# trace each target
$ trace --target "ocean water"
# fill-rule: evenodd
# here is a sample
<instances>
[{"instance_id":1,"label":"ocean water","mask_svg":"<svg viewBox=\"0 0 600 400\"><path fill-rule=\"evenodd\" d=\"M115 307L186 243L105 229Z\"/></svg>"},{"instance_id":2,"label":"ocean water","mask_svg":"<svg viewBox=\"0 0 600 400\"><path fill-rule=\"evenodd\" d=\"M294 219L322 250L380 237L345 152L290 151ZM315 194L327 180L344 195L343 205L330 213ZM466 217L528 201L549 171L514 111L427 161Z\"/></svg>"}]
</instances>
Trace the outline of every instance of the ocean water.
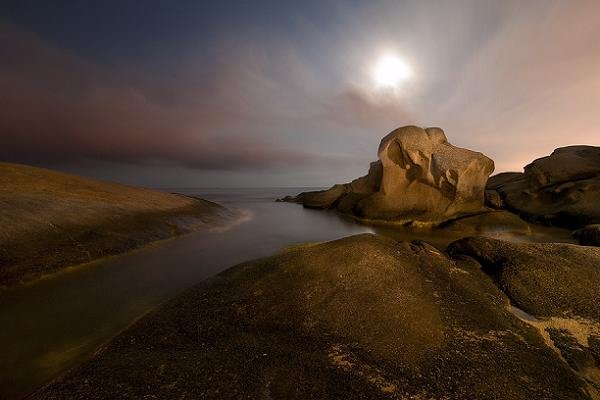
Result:
<instances>
[{"instance_id":1,"label":"ocean water","mask_svg":"<svg viewBox=\"0 0 600 400\"><path fill-rule=\"evenodd\" d=\"M296 204L274 202L278 198L299 193L309 188L213 189L176 188L164 190L196 196L218 202L228 207L243 210L247 218L227 228L195 233L176 239L162 242L119 257L114 257L64 271L34 283L0 293L0 399L20 398L61 373L83 362L112 337L157 305L189 287L240 262L270 255L288 246L304 243L330 240L350 235L368 232L384 234L399 240L426 239L441 248L458 237L388 226L370 227L331 212L306 209ZM560 230L545 230L541 228L530 237L504 236L510 240L569 240L568 232Z\"/></svg>"}]
</instances>

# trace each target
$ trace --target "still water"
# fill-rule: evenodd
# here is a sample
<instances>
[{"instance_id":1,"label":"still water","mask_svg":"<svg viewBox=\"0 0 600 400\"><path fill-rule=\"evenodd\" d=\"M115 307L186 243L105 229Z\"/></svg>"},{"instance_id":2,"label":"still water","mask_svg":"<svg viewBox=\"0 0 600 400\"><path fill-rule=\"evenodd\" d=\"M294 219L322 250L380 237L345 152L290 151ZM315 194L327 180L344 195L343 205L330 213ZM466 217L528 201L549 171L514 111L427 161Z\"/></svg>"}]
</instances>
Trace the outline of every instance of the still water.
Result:
<instances>
[{"instance_id":1,"label":"still water","mask_svg":"<svg viewBox=\"0 0 600 400\"><path fill-rule=\"evenodd\" d=\"M424 239L441 247L458 237L387 227L368 227L340 217L333 213L306 209L296 204L278 203L274 199L307 190L307 188L278 188L274 189L171 189L171 191L198 196L218 202L228 207L244 210L248 217L224 230L201 232L152 245L120 257L114 257L64 271L32 284L9 290L0 293L0 399L17 399L91 356L101 345L158 304L206 278L240 262L269 255L288 246L302 243L328 240L365 232L376 232L401 240ZM530 237L504 237L513 240L553 240L569 241L568 232L560 230L543 230Z\"/></svg>"}]
</instances>

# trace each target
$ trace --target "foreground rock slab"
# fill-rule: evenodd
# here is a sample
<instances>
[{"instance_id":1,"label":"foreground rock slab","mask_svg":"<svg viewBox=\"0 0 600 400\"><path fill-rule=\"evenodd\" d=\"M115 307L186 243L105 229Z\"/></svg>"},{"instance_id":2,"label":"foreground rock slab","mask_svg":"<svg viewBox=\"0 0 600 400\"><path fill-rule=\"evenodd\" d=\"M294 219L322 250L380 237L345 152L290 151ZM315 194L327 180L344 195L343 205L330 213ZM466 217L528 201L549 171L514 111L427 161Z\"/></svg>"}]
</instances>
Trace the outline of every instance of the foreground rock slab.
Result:
<instances>
[{"instance_id":1,"label":"foreground rock slab","mask_svg":"<svg viewBox=\"0 0 600 400\"><path fill-rule=\"evenodd\" d=\"M283 200L300 202L306 207L326 209L330 208L368 220L381 220L431 222L440 222L462 214L478 212L483 211L484 191L487 180L494 168L493 161L481 153L457 147L449 143L442 129L438 128L429 128L425 129L413 126L406 126L395 130L382 139L378 151L378 161L371 164L368 174L347 184L337 185L325 191L303 193L296 197Z\"/></svg>"},{"instance_id":2,"label":"foreground rock slab","mask_svg":"<svg viewBox=\"0 0 600 400\"><path fill-rule=\"evenodd\" d=\"M327 243L301 246L272 257L239 265L194 288L147 316L114 340L91 361L44 388L32 397L39 399L92 399L187 398L227 399L247 398L326 399L589 399L586 384L544 340L537 329L510 313L508 298L471 257L458 255L454 259L423 242L397 242L378 235L359 235Z\"/></svg>"}]
</instances>

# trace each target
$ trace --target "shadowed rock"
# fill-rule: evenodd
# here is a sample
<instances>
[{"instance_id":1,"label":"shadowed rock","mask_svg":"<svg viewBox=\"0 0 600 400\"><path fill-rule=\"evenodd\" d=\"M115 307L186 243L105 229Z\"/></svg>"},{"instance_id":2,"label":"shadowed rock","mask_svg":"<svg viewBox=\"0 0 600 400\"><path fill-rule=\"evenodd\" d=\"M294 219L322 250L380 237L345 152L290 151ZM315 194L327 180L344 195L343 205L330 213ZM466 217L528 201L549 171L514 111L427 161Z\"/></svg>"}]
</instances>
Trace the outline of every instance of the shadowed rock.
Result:
<instances>
[{"instance_id":1,"label":"shadowed rock","mask_svg":"<svg viewBox=\"0 0 600 400\"><path fill-rule=\"evenodd\" d=\"M331 208L369 220L382 220L432 222L437 223L462 214L478 212L483 211L484 189L489 175L494 169L493 161L480 153L453 146L448 142L442 128L423 128L407 126L395 130L382 139L378 152L379 161L372 163L367 175L348 184L336 185L329 190L303 193L295 198L285 200L300 202L306 207L319 208Z\"/></svg>"},{"instance_id":2,"label":"shadowed rock","mask_svg":"<svg viewBox=\"0 0 600 400\"><path fill-rule=\"evenodd\" d=\"M331 242L297 247L272 257L239 265L196 287L146 317L116 339L91 361L38 392L33 399L97 399L182 398L391 399L590 399L583 391L584 383L543 340L536 330L510 313L507 299L471 258L460 257L453 259L424 242L405 243L374 235L359 235Z\"/></svg>"},{"instance_id":3,"label":"shadowed rock","mask_svg":"<svg viewBox=\"0 0 600 400\"><path fill-rule=\"evenodd\" d=\"M470 256L481 264L483 270L493 277L497 284L507 295L513 304L535 317L526 321L538 329L548 345L561 355L564 360L587 381L588 391L594 399L600 398L600 300L600 248L554 243L535 244L513 243L488 238L479 237L462 239L451 244L448 249L449 254Z\"/></svg>"},{"instance_id":4,"label":"shadowed rock","mask_svg":"<svg viewBox=\"0 0 600 400\"><path fill-rule=\"evenodd\" d=\"M535 160L524 168L524 173L502 173L490 178L487 185L486 202L490 207L505 208L535 222L575 228L600 222L600 147L586 146L571 146L557 149L549 156Z\"/></svg>"},{"instance_id":5,"label":"shadowed rock","mask_svg":"<svg viewBox=\"0 0 600 400\"><path fill-rule=\"evenodd\" d=\"M600 246L600 224L592 224L578 230L573 233L573 237L577 239L581 245L596 246Z\"/></svg>"},{"instance_id":6,"label":"shadowed rock","mask_svg":"<svg viewBox=\"0 0 600 400\"><path fill-rule=\"evenodd\" d=\"M479 262L487 273L494 277L515 305L536 316L551 316L569 313L583 317L600 320L600 248L558 243L516 243L482 237L458 239L449 246L448 251L452 254L460 254L469 255Z\"/></svg>"},{"instance_id":7,"label":"shadowed rock","mask_svg":"<svg viewBox=\"0 0 600 400\"><path fill-rule=\"evenodd\" d=\"M531 229L529 224L514 214L507 211L497 210L492 210L472 215L464 216L444 222L438 228L443 232L455 232L460 233L464 236L471 235L487 234L497 232L510 232L522 235L527 235L531 234Z\"/></svg>"}]
</instances>

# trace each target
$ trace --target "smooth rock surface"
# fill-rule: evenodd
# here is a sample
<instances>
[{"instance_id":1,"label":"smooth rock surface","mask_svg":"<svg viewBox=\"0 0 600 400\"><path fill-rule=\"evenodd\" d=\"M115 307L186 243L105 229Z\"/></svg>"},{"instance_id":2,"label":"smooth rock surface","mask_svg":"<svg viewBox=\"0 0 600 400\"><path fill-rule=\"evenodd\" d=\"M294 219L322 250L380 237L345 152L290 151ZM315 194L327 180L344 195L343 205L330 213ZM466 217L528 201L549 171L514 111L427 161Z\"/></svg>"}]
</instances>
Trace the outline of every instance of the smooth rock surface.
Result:
<instances>
[{"instance_id":1,"label":"smooth rock surface","mask_svg":"<svg viewBox=\"0 0 600 400\"><path fill-rule=\"evenodd\" d=\"M502 173L490 178L486 190L496 192L500 198L502 207L534 222L574 228L578 228L590 224L600 223L600 147L586 146L570 146L557 149L549 156L535 160L524 168L524 173ZM497 207L498 203L492 192L486 196L487 206Z\"/></svg>"},{"instance_id":2,"label":"smooth rock surface","mask_svg":"<svg viewBox=\"0 0 600 400\"><path fill-rule=\"evenodd\" d=\"M538 330L549 346L559 353L565 362L586 380L588 391L594 399L600 398L600 297L600 248L556 243L530 244L522 243L512 243L488 238L478 237L462 239L451 244L448 249L449 254L470 256L481 264L483 270L487 272L507 295L513 305L533 316L527 321Z\"/></svg>"},{"instance_id":3,"label":"smooth rock surface","mask_svg":"<svg viewBox=\"0 0 600 400\"><path fill-rule=\"evenodd\" d=\"M101 181L55 171L18 164L0 163L0 287L17 285L57 271L62 268L92 261L99 258L124 253L153 241L165 239L196 230L219 226L234 221L240 215L217 204L205 200L142 188Z\"/></svg>"},{"instance_id":4,"label":"smooth rock surface","mask_svg":"<svg viewBox=\"0 0 600 400\"><path fill-rule=\"evenodd\" d=\"M600 321L600 248L561 243L516 243L483 237L469 237L453 242L447 250L452 254L469 255L479 262L487 273L493 276L511 300L513 304L535 316L546 317L565 314L571 314Z\"/></svg>"},{"instance_id":5,"label":"smooth rock surface","mask_svg":"<svg viewBox=\"0 0 600 400\"><path fill-rule=\"evenodd\" d=\"M371 164L368 174L348 184L336 185L325 191L302 193L294 199L286 199L301 202L305 207L333 209L368 220L381 220L431 222L440 222L462 214L483 211L485 184L494 167L493 161L481 153L453 146L448 142L442 129L438 128L423 129L415 126L406 126L395 130L382 139L378 151L378 161Z\"/></svg>"},{"instance_id":6,"label":"smooth rock surface","mask_svg":"<svg viewBox=\"0 0 600 400\"><path fill-rule=\"evenodd\" d=\"M531 229L529 224L514 214L507 211L499 210L492 210L473 215L469 215L450 220L443 223L436 229L440 230L461 233L465 236L474 235L480 235L485 233L504 232L510 232L523 235L527 235L531 234Z\"/></svg>"},{"instance_id":7,"label":"smooth rock surface","mask_svg":"<svg viewBox=\"0 0 600 400\"><path fill-rule=\"evenodd\" d=\"M118 337L90 362L44 388L32 397L38 399L94 399L187 398L225 399L249 398L264 399L490 399L588 399L584 382L544 341L535 328L520 320L509 311L507 298L471 258L460 256L455 260L424 242L397 242L378 235L360 235L326 243L301 246L272 257L239 265L192 289L149 315Z\"/></svg>"}]
</instances>

